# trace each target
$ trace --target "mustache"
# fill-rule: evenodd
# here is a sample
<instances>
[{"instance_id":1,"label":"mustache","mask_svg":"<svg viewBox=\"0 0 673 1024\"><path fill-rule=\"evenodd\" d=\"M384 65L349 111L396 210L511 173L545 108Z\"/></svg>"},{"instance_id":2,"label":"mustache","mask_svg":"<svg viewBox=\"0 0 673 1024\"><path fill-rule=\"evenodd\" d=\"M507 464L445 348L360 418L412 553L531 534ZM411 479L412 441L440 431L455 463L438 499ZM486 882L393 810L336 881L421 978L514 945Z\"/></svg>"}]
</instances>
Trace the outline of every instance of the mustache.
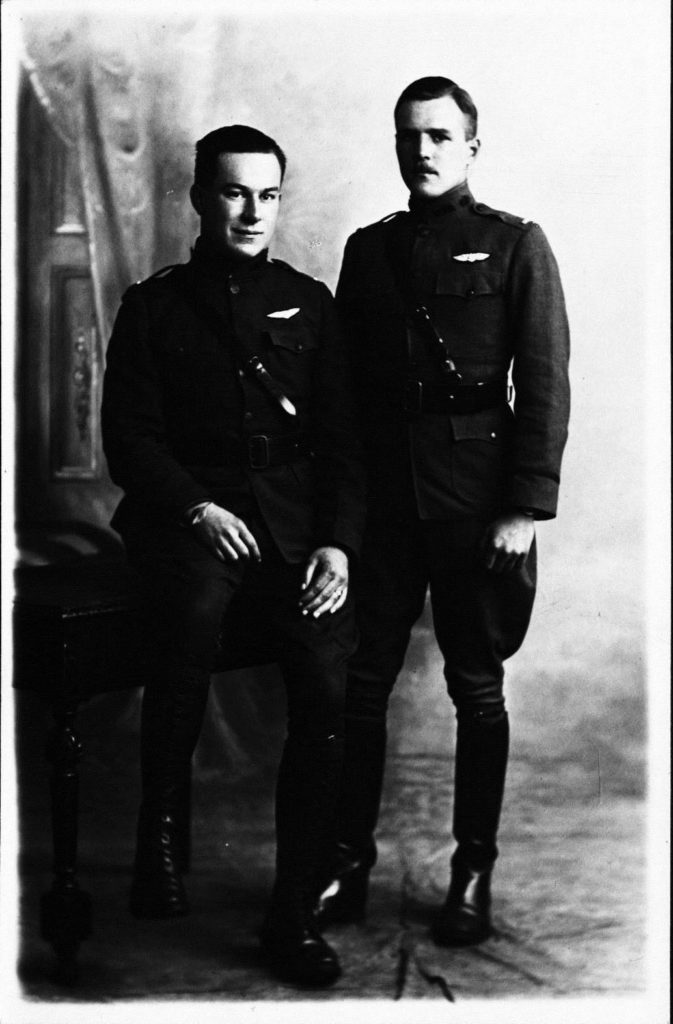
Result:
<instances>
[{"instance_id":1,"label":"mustache","mask_svg":"<svg viewBox=\"0 0 673 1024\"><path fill-rule=\"evenodd\" d=\"M421 173L432 174L437 175L437 171L428 164L421 161L416 161L413 166L414 173Z\"/></svg>"}]
</instances>

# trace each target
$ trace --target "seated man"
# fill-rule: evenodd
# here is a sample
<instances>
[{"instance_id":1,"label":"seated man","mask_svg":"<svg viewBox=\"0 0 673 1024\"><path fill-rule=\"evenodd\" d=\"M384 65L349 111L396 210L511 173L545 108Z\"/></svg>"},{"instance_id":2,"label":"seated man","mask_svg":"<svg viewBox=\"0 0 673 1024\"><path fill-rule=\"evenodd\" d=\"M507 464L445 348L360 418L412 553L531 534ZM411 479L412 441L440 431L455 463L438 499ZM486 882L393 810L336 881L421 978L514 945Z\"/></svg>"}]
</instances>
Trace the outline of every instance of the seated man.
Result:
<instances>
[{"instance_id":1,"label":"seated man","mask_svg":"<svg viewBox=\"0 0 673 1024\"><path fill-rule=\"evenodd\" d=\"M330 984L341 974L337 956L314 928L311 907L329 835L340 768L346 661L354 646L353 615L347 591L349 558L358 549L363 517L363 472L349 405L346 363L326 286L267 255L279 211L285 156L274 140L247 126L229 126L213 131L198 142L191 201L200 218L201 232L188 263L167 268L126 291L109 345L103 398L103 438L111 477L126 493L112 521L147 586L152 617L157 627L157 670L144 689L141 743L143 789L130 909L137 917L170 917L188 913L176 832L181 788L199 735L217 646L227 642L226 612L236 592L243 592L259 613L252 627L272 632L287 691L288 722L276 796L277 859L275 884L261 940L274 968L286 979L308 985Z\"/></svg>"}]
</instances>

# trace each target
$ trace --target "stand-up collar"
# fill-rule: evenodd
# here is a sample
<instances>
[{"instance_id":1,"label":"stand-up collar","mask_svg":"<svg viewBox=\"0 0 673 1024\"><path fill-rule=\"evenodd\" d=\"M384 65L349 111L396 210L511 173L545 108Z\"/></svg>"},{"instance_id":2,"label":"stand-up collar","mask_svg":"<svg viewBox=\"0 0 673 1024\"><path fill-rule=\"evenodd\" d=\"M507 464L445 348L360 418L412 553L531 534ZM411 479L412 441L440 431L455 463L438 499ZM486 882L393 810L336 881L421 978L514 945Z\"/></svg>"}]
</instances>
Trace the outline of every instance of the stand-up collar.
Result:
<instances>
[{"instance_id":1,"label":"stand-up collar","mask_svg":"<svg viewBox=\"0 0 673 1024\"><path fill-rule=\"evenodd\" d=\"M431 224L438 219L475 204L467 180L440 196L431 198L417 197L411 196L409 200L409 209L414 219L420 222Z\"/></svg>"},{"instance_id":2,"label":"stand-up collar","mask_svg":"<svg viewBox=\"0 0 673 1024\"><path fill-rule=\"evenodd\" d=\"M238 295L241 290L258 289L269 266L266 249L250 259L234 260L224 255L205 239L201 235L196 241L188 266L187 264L190 286L198 302L213 309L229 323L231 318L230 303L233 295Z\"/></svg>"},{"instance_id":3,"label":"stand-up collar","mask_svg":"<svg viewBox=\"0 0 673 1024\"><path fill-rule=\"evenodd\" d=\"M268 254L268 248L250 258L233 259L220 252L205 236L199 236L196 240L192 253L191 262L198 269L207 272L209 276L225 279L231 276L239 278L256 275L266 266Z\"/></svg>"}]
</instances>

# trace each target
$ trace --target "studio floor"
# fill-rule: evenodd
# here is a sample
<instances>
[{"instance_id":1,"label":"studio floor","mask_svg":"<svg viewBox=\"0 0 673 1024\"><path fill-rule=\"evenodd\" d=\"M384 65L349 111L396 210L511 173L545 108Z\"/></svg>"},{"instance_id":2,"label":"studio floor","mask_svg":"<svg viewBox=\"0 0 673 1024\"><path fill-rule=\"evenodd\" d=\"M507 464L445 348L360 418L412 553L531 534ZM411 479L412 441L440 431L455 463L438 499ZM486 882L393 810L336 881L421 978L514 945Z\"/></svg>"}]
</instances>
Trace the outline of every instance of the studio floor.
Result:
<instances>
[{"instance_id":1,"label":"studio floor","mask_svg":"<svg viewBox=\"0 0 673 1024\"><path fill-rule=\"evenodd\" d=\"M602 793L594 764L551 756L528 757L525 748L511 762L501 839L501 853L494 879L495 935L482 945L466 950L438 950L427 935L431 913L443 898L450 866L451 758L394 756L390 759L379 840L379 860L372 877L369 914L365 925L334 927L328 934L343 963L343 977L330 989L309 994L313 1000L428 1000L456 1002L480 999L638 995L645 985L644 800L636 785ZM198 786L194 796L193 863L188 883L193 910L188 918L167 922L137 922L126 909L132 851L135 786L114 786L108 770L93 760L83 781L79 884L93 895L94 933L80 948L78 984L65 988L54 983L51 952L38 932L39 895L49 884L49 844L45 825L46 797L37 774L23 799L22 939L18 971L25 1001L122 1002L141 1000L270 1001L306 1000L307 995L273 979L259 956L256 937L273 873L272 780L230 786L212 771Z\"/></svg>"}]
</instances>

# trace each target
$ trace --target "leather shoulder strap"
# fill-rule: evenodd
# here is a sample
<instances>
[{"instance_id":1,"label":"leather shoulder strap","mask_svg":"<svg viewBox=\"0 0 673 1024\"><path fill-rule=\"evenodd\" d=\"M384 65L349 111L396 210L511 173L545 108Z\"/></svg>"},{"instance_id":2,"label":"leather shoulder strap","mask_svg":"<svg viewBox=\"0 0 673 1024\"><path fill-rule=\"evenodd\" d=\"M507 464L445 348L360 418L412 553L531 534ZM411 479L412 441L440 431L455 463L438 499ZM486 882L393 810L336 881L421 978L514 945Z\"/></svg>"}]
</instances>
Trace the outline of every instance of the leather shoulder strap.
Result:
<instances>
[{"instance_id":1,"label":"leather shoulder strap","mask_svg":"<svg viewBox=\"0 0 673 1024\"><path fill-rule=\"evenodd\" d=\"M384 249L393 274L397 289L403 300L410 321L417 324L423 333L430 341L440 361L441 370L451 383L459 384L462 379L450 354L448 344L435 327L426 306L419 302L411 283L411 234L408 227L408 219L404 221L400 219L385 224L386 232L384 239ZM402 234L401 227L406 228Z\"/></svg>"}]
</instances>

